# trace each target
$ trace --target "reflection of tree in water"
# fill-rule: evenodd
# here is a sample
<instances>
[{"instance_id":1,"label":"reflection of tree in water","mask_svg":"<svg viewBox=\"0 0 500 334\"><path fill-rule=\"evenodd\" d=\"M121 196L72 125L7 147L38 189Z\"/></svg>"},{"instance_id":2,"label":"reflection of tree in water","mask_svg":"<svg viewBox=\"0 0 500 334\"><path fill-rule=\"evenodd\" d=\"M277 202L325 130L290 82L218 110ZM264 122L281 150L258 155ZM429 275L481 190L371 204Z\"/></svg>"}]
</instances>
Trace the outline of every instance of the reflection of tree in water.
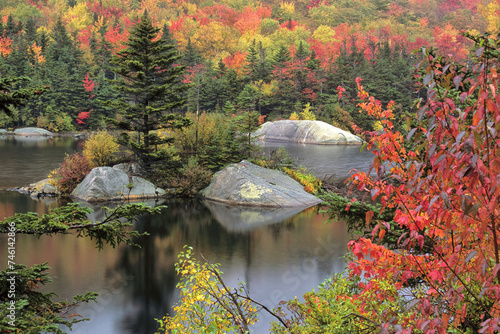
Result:
<instances>
[{"instance_id":1,"label":"reflection of tree in water","mask_svg":"<svg viewBox=\"0 0 500 334\"><path fill-rule=\"evenodd\" d=\"M346 241L344 228L339 228L339 224L326 224L316 208L301 212L278 223L256 226L251 229L241 229L237 221L233 227L216 220L207 206L198 200L173 200L164 203L167 207L160 215L149 217L140 217L136 227L138 231L150 233L149 237L142 237L135 241L143 248L124 247L120 249L120 259L113 272L120 272L119 276L129 278L126 285L128 299L123 307L127 312L122 321L122 327L131 333L152 333L156 328L155 318L162 318L167 312L171 313L173 305L178 299L178 292L175 288L178 281L174 266L178 255L186 244L192 246L197 254L202 253L206 259L213 263L221 263L229 284L233 287L235 279L247 282L250 293L258 293L264 287L251 285L260 284L264 281L271 285L264 290L281 289L285 291L290 287L283 283L283 272L288 271L291 278L299 277L301 284L306 282L301 277L307 275L309 280L320 275L322 280L331 274L339 256L344 254ZM304 259L314 261L317 265L312 272L306 270L310 263ZM320 246L320 259L313 252ZM234 214L224 217L227 221L236 216ZM313 280L309 288L320 283ZM323 247L318 245L318 240L324 243ZM301 270L300 277L294 270ZM239 215L241 209L235 209Z\"/></svg>"},{"instance_id":2,"label":"reflection of tree in water","mask_svg":"<svg viewBox=\"0 0 500 334\"><path fill-rule=\"evenodd\" d=\"M132 333L153 333L157 326L154 318L162 318L167 312L171 313L173 304L178 298L175 288L178 281L174 266L178 255L186 244L193 246L197 253L202 253L210 262L218 262L216 254L234 254L237 248L242 248L248 241L248 237L240 234L230 234L213 219L209 210L197 200L183 200L166 202L167 207L160 215L149 217L140 217L136 227L138 231L151 234L135 241L142 248L127 247L123 249L116 269L124 272L126 276L131 277L128 287L133 300L129 301L136 312L129 313L123 320L123 327L128 329Z\"/></svg>"}]
</instances>

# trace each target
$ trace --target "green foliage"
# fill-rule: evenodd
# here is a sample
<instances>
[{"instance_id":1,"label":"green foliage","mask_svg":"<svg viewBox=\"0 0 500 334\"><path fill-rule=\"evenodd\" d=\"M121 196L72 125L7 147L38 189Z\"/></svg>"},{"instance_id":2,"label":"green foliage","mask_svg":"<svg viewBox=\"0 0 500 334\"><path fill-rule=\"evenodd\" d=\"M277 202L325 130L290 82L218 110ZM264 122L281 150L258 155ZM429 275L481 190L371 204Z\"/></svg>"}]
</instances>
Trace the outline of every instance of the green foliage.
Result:
<instances>
[{"instance_id":1,"label":"green foliage","mask_svg":"<svg viewBox=\"0 0 500 334\"><path fill-rule=\"evenodd\" d=\"M64 160L56 170L52 172L50 176L51 180L51 184L57 184L57 188L61 194L70 194L76 187L85 177L91 170L91 167L88 161L81 153L78 152L71 155L66 155Z\"/></svg>"},{"instance_id":2,"label":"green foliage","mask_svg":"<svg viewBox=\"0 0 500 334\"><path fill-rule=\"evenodd\" d=\"M255 157L252 162L262 167L266 168L279 170L284 171L283 167L294 168L294 170L297 166L297 162L290 156L288 152L284 147L280 147L277 151L271 151L269 157Z\"/></svg>"},{"instance_id":3,"label":"green foliage","mask_svg":"<svg viewBox=\"0 0 500 334\"><path fill-rule=\"evenodd\" d=\"M0 328L2 332L37 333L64 333L60 326L66 326L70 328L75 323L86 320L77 315L71 314L71 310L80 303L96 300L97 293L89 292L74 297L72 302L62 301L54 302L55 293L51 292L40 292L39 287L52 281L47 272L49 268L45 263L35 265L30 268L19 264L13 265L7 269L0 272ZM11 234L29 234L38 237L45 235L51 236L60 233L67 234L71 232L78 236L88 237L96 242L96 246L100 249L106 244L115 247L122 243L129 245L135 245L133 239L146 234L129 229L141 214L158 214L163 207L152 208L144 204L131 204L111 209L104 207L106 218L102 221L93 221L88 217L94 210L72 203L65 206L53 209L46 214L40 215L36 213L19 213L0 222L0 233ZM12 301L15 302L15 327L10 326L8 317ZM12 295L11 280L13 276L15 284L15 296Z\"/></svg>"},{"instance_id":4,"label":"green foliage","mask_svg":"<svg viewBox=\"0 0 500 334\"><path fill-rule=\"evenodd\" d=\"M386 292L385 299L372 298L366 302L356 298L363 293L363 283L359 277L350 277L346 271L334 275L319 285L318 290L305 293L303 302L297 299L282 302L275 312L283 316L289 327L285 328L282 323L272 322L271 333L330 333L334 334L355 333L377 333L379 328L377 321L380 314L388 314L398 317L399 313L404 312L403 305L404 297L399 295L395 287L383 282L377 282ZM362 315L356 314L359 307L363 307L366 312Z\"/></svg>"},{"instance_id":5,"label":"green foliage","mask_svg":"<svg viewBox=\"0 0 500 334\"><path fill-rule=\"evenodd\" d=\"M41 292L39 288L52 281L47 272L50 268L46 263L41 264L36 264L28 269L25 265L16 264L10 270L0 271L0 328L3 333L56 333L61 334L66 333L59 327L63 325L71 328L73 324L89 319L75 318L71 318L63 315L69 310L77 306L83 302L96 301L97 293L89 292L84 295L78 295L74 297L72 302L64 301L55 302L52 300L55 294ZM11 298L8 294L15 290L15 298ZM14 321L8 316L15 313L15 319ZM13 271L15 275L8 273ZM11 301L15 302L13 307ZM11 286L11 281L14 282Z\"/></svg>"},{"instance_id":6,"label":"green foliage","mask_svg":"<svg viewBox=\"0 0 500 334\"><path fill-rule=\"evenodd\" d=\"M253 144L254 140L252 133L258 129L259 125L259 113L255 111L248 110L236 115L235 119L233 121L235 125L236 129L242 137L244 136L246 137L245 141L242 141L242 145L241 149L245 152L246 156L250 156L255 147Z\"/></svg>"},{"instance_id":7,"label":"green foliage","mask_svg":"<svg viewBox=\"0 0 500 334\"><path fill-rule=\"evenodd\" d=\"M398 247L397 243L400 236L408 230L402 228L394 222L395 209L391 209L381 210L381 204L372 204L353 198L349 198L330 192L321 193L321 199L327 203L325 212L327 213L331 221L342 221L346 223L349 232L355 235L370 238L377 236L372 233L377 226L382 226L381 222L384 222L384 228L387 227L387 232L383 238L383 242L388 244L388 247L394 249ZM369 221L367 222L367 217L371 217Z\"/></svg>"},{"instance_id":8,"label":"green foliage","mask_svg":"<svg viewBox=\"0 0 500 334\"><path fill-rule=\"evenodd\" d=\"M177 286L181 293L181 300L174 308L175 315L168 315L158 321L160 325L160 332L169 333L249 333L249 327L257 321L256 309L250 300L246 298L246 290L244 284L240 283L237 289L232 289L223 282L221 277L222 273L219 269L219 264L201 263L195 258L191 247L187 247L185 251L178 255L179 260L176 264L176 270L181 279Z\"/></svg>"},{"instance_id":9,"label":"green foliage","mask_svg":"<svg viewBox=\"0 0 500 334\"><path fill-rule=\"evenodd\" d=\"M151 172L152 164L169 164L169 156L166 152L158 150L158 146L170 142L171 138L160 138L154 130L180 128L189 125L190 121L173 112L185 103L181 96L188 86L180 84L180 77L184 70L184 66L173 66L179 59L176 50L163 39L157 39L160 29L154 27L146 11L139 22L135 25L130 33L126 48L112 58L113 70L120 76L115 82L115 89L125 95L124 99L108 101L107 105L120 112L122 118L114 124L127 131L133 131L132 137L125 131L121 138L122 143L134 151L148 172Z\"/></svg>"},{"instance_id":10,"label":"green foliage","mask_svg":"<svg viewBox=\"0 0 500 334\"><path fill-rule=\"evenodd\" d=\"M228 164L238 162L247 157L246 153L242 148L242 142L245 138L238 135L235 123L235 116L218 113L209 113L203 112L198 117L193 113L187 113L186 117L192 121L194 125L181 129L175 130L173 134L174 142L181 152L186 155L193 154L197 156L199 164L213 171L219 170Z\"/></svg>"},{"instance_id":11,"label":"green foliage","mask_svg":"<svg viewBox=\"0 0 500 334\"><path fill-rule=\"evenodd\" d=\"M100 222L92 222L87 216L93 212L92 208L82 207L77 203L70 203L65 206L53 209L48 213L41 216L35 213L18 213L0 222L0 233L8 233L10 226L15 225L16 233L32 234L36 236L64 233L74 230L79 235L88 237L96 242L98 248L102 248L104 244L108 244L114 247L121 243L125 243L129 245L134 245L132 238L140 235L137 231L131 230L129 231L125 229L130 226L137 220L137 216L141 214L152 214L159 213L162 207L152 208L142 203L130 204L124 206L120 206L115 209L103 208L106 212L106 218Z\"/></svg>"},{"instance_id":12,"label":"green foliage","mask_svg":"<svg viewBox=\"0 0 500 334\"><path fill-rule=\"evenodd\" d=\"M89 163L91 168L95 167L104 166L108 165L114 157L114 155L118 152L119 146L116 140L112 135L105 131L101 131L92 134L83 144L83 155Z\"/></svg>"},{"instance_id":13,"label":"green foliage","mask_svg":"<svg viewBox=\"0 0 500 334\"><path fill-rule=\"evenodd\" d=\"M19 107L25 104L27 99L36 94L41 94L46 91L47 87L41 88L32 89L26 88L18 88L31 80L26 77L0 77L0 111L6 112L5 113L10 116L12 113L12 107Z\"/></svg>"}]
</instances>

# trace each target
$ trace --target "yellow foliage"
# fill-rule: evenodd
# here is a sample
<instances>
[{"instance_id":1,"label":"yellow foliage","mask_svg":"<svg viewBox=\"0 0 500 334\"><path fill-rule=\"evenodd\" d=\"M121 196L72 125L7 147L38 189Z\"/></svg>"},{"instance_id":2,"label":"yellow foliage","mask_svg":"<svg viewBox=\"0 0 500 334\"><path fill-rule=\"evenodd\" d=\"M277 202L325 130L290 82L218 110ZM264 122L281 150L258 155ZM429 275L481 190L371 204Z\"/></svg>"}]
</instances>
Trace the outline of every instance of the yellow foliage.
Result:
<instances>
[{"instance_id":1,"label":"yellow foliage","mask_svg":"<svg viewBox=\"0 0 500 334\"><path fill-rule=\"evenodd\" d=\"M197 9L197 8L196 4L191 3L187 2L183 2L182 4L182 8L183 8L185 12L187 12L188 15L194 15L196 13Z\"/></svg>"},{"instance_id":2,"label":"yellow foliage","mask_svg":"<svg viewBox=\"0 0 500 334\"><path fill-rule=\"evenodd\" d=\"M291 169L287 167L283 167L283 169L288 175L301 184L306 192L314 194L318 193L321 190L322 182L311 173L307 173L302 167L300 170Z\"/></svg>"},{"instance_id":3,"label":"yellow foliage","mask_svg":"<svg viewBox=\"0 0 500 334\"><path fill-rule=\"evenodd\" d=\"M329 43L336 41L334 37L335 37L335 32L332 28L325 25L320 25L314 32L312 35L312 38L324 44Z\"/></svg>"},{"instance_id":4,"label":"yellow foliage","mask_svg":"<svg viewBox=\"0 0 500 334\"><path fill-rule=\"evenodd\" d=\"M299 115L295 112L294 112L290 115L289 119L292 120L300 120L300 119Z\"/></svg>"},{"instance_id":5,"label":"yellow foliage","mask_svg":"<svg viewBox=\"0 0 500 334\"><path fill-rule=\"evenodd\" d=\"M180 50L184 50L186 47L188 43L188 39L193 37L193 36L197 31L199 27L199 21L195 20L184 20L183 23L183 28L180 30L174 31L172 32L174 39L178 42L179 48Z\"/></svg>"},{"instance_id":6,"label":"yellow foliage","mask_svg":"<svg viewBox=\"0 0 500 334\"><path fill-rule=\"evenodd\" d=\"M380 121L376 121L375 123L374 121L373 128L375 131L379 131L383 130L383 126L381 122Z\"/></svg>"},{"instance_id":7,"label":"yellow foliage","mask_svg":"<svg viewBox=\"0 0 500 334\"><path fill-rule=\"evenodd\" d=\"M301 26L297 26L295 29L291 30L282 28L278 30L269 36L272 44L277 50L282 44L288 48L291 44L298 45L300 41L306 41L310 38L310 33L305 27Z\"/></svg>"},{"instance_id":8,"label":"yellow foliage","mask_svg":"<svg viewBox=\"0 0 500 334\"><path fill-rule=\"evenodd\" d=\"M316 120L315 114L310 110L310 103L307 103L305 108L300 114L300 118L303 120L309 120L313 121Z\"/></svg>"},{"instance_id":9,"label":"yellow foliage","mask_svg":"<svg viewBox=\"0 0 500 334\"><path fill-rule=\"evenodd\" d=\"M45 59L41 52L42 50L42 48L38 46L37 45L35 41L31 47L30 47L29 51L31 55L32 55L35 62L39 64L44 62L45 60ZM31 64L34 65L36 64Z\"/></svg>"},{"instance_id":10,"label":"yellow foliage","mask_svg":"<svg viewBox=\"0 0 500 334\"><path fill-rule=\"evenodd\" d=\"M192 42L199 50L202 54L210 56L213 59L220 59L221 53L224 52L230 52L235 44L237 39L237 32L230 27L222 24L216 21L212 21L209 24L201 26L192 37Z\"/></svg>"},{"instance_id":11,"label":"yellow foliage","mask_svg":"<svg viewBox=\"0 0 500 334\"><path fill-rule=\"evenodd\" d=\"M92 168L94 167L103 166L107 165L112 159L119 148L119 145L114 137L105 131L99 131L99 132L92 134L89 139L86 140L83 145L83 155L87 160Z\"/></svg>"},{"instance_id":12,"label":"yellow foliage","mask_svg":"<svg viewBox=\"0 0 500 334\"><path fill-rule=\"evenodd\" d=\"M500 0L495 0L490 2L487 6L484 6L482 2L479 2L478 6L478 10L485 19L487 20L488 24L487 30L490 34L495 35L500 33L500 15L497 14L500 10Z\"/></svg>"},{"instance_id":13,"label":"yellow foliage","mask_svg":"<svg viewBox=\"0 0 500 334\"><path fill-rule=\"evenodd\" d=\"M223 283L217 263L213 265L206 262L202 264L194 257L191 246L184 251L178 256L179 260L176 264L176 270L181 279L177 286L181 293L181 300L174 307L175 316L166 315L162 320L157 320L160 324L160 331L167 333L222 333L239 332L247 326L254 324L257 320L255 313L256 309L248 299L239 297L235 291ZM244 288L240 287L236 291L242 292Z\"/></svg>"},{"instance_id":14,"label":"yellow foliage","mask_svg":"<svg viewBox=\"0 0 500 334\"><path fill-rule=\"evenodd\" d=\"M253 43L254 39L257 46L261 41L262 43L263 48L267 49L271 52L274 46L273 45L269 37L264 36L260 34L260 31L258 31L254 33L252 32L246 32L240 36L237 42L236 49L240 51L246 52Z\"/></svg>"},{"instance_id":15,"label":"yellow foliage","mask_svg":"<svg viewBox=\"0 0 500 334\"><path fill-rule=\"evenodd\" d=\"M283 0L280 4L280 8L284 13L288 13L291 14L295 12L295 4L292 2L283 2Z\"/></svg>"},{"instance_id":16,"label":"yellow foliage","mask_svg":"<svg viewBox=\"0 0 500 334\"><path fill-rule=\"evenodd\" d=\"M339 23L335 21L335 14L337 10L333 5L321 4L320 6L309 9L309 14L312 20L318 25L333 26Z\"/></svg>"},{"instance_id":17,"label":"yellow foliage","mask_svg":"<svg viewBox=\"0 0 500 334\"><path fill-rule=\"evenodd\" d=\"M87 9L87 5L85 2L81 2L73 7L69 7L67 13L66 11L65 17L68 22L67 26L68 32L80 31L88 26L92 24L92 18L89 14Z\"/></svg>"}]
</instances>

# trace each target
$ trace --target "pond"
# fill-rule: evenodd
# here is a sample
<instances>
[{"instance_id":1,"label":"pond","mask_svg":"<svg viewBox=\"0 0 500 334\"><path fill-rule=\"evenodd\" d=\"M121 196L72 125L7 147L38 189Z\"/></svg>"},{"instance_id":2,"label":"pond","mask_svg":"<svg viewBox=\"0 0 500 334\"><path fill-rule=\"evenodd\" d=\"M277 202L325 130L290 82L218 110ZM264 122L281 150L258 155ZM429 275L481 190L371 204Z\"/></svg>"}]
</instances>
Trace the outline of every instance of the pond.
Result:
<instances>
[{"instance_id":1,"label":"pond","mask_svg":"<svg viewBox=\"0 0 500 334\"><path fill-rule=\"evenodd\" d=\"M99 252L92 241L72 235L36 238L18 234L16 245L16 262L28 265L47 261L52 268L53 283L43 289L56 292L63 300L90 290L100 293L98 302L81 305L76 312L92 320L74 325L72 333L153 333L157 326L153 318L159 318L171 311L180 294L175 287L178 282L174 268L177 256L187 244L211 262L220 264L226 282L233 287L240 281L246 281L250 296L271 308L275 307L279 301L301 296L334 273L342 271L345 266L343 258L348 240L345 225L339 222L325 223L327 218L317 206L306 210L266 210L237 208L200 200L169 200L162 203L168 207L159 215L140 218L135 227L140 231L146 231L151 235L137 240L140 249L122 245L114 249L108 246ZM14 186L25 185L43 178L63 160L65 154L77 150L77 142L69 138L42 139L0 137L0 156L2 163L0 173L0 198L0 220L17 212L33 211L43 213L63 203L55 199L35 200L26 195L4 190ZM255 333L266 332L270 318L262 315L260 323L253 328ZM0 248L0 258L6 259L7 246ZM346 156L344 149L341 157L327 156L337 162ZM349 164L347 160L338 170L347 170ZM358 166L362 163L355 158L351 165ZM0 244L5 246L6 238L2 234ZM4 269L7 264L4 260L0 268ZM319 154L325 157L324 151Z\"/></svg>"}]
</instances>

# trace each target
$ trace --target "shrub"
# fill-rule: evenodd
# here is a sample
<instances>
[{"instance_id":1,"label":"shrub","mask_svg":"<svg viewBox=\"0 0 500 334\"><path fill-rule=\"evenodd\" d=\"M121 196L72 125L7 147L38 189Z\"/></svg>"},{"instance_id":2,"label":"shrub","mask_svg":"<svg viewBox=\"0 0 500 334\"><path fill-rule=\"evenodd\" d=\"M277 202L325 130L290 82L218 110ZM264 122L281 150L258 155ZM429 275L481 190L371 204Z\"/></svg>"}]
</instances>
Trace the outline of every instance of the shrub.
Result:
<instances>
[{"instance_id":1,"label":"shrub","mask_svg":"<svg viewBox=\"0 0 500 334\"><path fill-rule=\"evenodd\" d=\"M198 163L198 159L194 157L190 157L186 165L180 169L181 176L176 180L174 180L174 187L176 187L178 195L185 197L194 197L199 191L207 186L210 182L212 175L213 175L211 171L205 168Z\"/></svg>"},{"instance_id":2,"label":"shrub","mask_svg":"<svg viewBox=\"0 0 500 334\"><path fill-rule=\"evenodd\" d=\"M301 112L300 113L300 118L303 120L309 120L313 121L316 120L316 117L313 111L311 111L311 108L310 103L307 103L303 111Z\"/></svg>"},{"instance_id":3,"label":"shrub","mask_svg":"<svg viewBox=\"0 0 500 334\"><path fill-rule=\"evenodd\" d=\"M110 163L110 162L118 151L119 145L114 137L106 131L101 131L92 134L84 143L83 146L83 155L88 161L90 166L93 167L104 166Z\"/></svg>"},{"instance_id":4,"label":"shrub","mask_svg":"<svg viewBox=\"0 0 500 334\"><path fill-rule=\"evenodd\" d=\"M243 142L246 138L239 136L235 125L233 116L227 116L220 113L208 113L202 112L197 120L195 114L189 113L185 117L194 120L193 124L189 127L174 131L173 136L175 145L185 154L190 154L195 153L198 159L199 164L213 171L221 169L227 164L239 161L246 157L244 149L242 151Z\"/></svg>"},{"instance_id":5,"label":"shrub","mask_svg":"<svg viewBox=\"0 0 500 334\"><path fill-rule=\"evenodd\" d=\"M179 261L175 264L176 272L181 278L177 286L181 293L181 299L173 308L175 315L166 315L163 319L157 320L160 326L156 334L163 333L248 333L251 325L257 322L256 307L246 296L246 288L241 282L237 288L232 289L223 282L221 277L222 273L218 264L197 261L192 251L192 247L188 247L185 252L178 254Z\"/></svg>"},{"instance_id":6,"label":"shrub","mask_svg":"<svg viewBox=\"0 0 500 334\"><path fill-rule=\"evenodd\" d=\"M71 155L66 155L64 160L59 167L55 172L51 172L51 179L57 180L57 187L61 194L70 194L79 183L84 179L86 175L90 172L91 168L86 158L80 153L75 153Z\"/></svg>"},{"instance_id":7,"label":"shrub","mask_svg":"<svg viewBox=\"0 0 500 334\"><path fill-rule=\"evenodd\" d=\"M300 119L299 115L295 112L294 112L290 115L289 119L292 120L300 120Z\"/></svg>"},{"instance_id":8,"label":"shrub","mask_svg":"<svg viewBox=\"0 0 500 334\"><path fill-rule=\"evenodd\" d=\"M252 162L262 167L266 168L279 170L284 171L283 168L286 167L292 168L296 168L297 164L295 160L290 156L288 152L284 147L280 147L277 151L271 151L269 157L262 157L264 156L253 158Z\"/></svg>"},{"instance_id":9,"label":"shrub","mask_svg":"<svg viewBox=\"0 0 500 334\"><path fill-rule=\"evenodd\" d=\"M285 172L291 177L304 186L304 191L315 194L318 193L321 188L322 183L319 179L315 177L312 173L307 173L304 168L296 169L292 169L284 166L283 171Z\"/></svg>"}]
</instances>

